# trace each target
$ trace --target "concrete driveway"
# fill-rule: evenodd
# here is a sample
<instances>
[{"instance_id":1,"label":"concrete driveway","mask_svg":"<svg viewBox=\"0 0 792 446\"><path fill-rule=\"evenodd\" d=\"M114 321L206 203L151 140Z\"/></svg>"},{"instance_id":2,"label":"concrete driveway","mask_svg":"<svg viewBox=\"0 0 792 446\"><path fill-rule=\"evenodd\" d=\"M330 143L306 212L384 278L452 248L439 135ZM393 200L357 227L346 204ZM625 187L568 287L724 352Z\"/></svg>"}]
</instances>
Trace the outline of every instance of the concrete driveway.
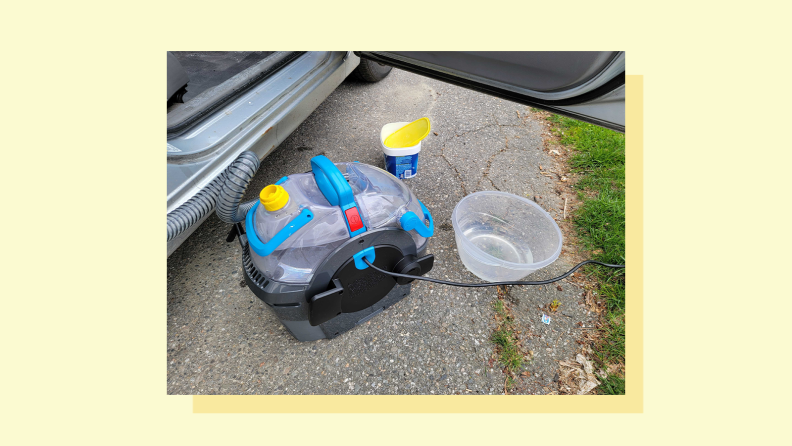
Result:
<instances>
[{"instance_id":1,"label":"concrete driveway","mask_svg":"<svg viewBox=\"0 0 792 446\"><path fill-rule=\"evenodd\" d=\"M493 346L488 340L494 326L492 303L497 297L496 288L457 288L415 281L410 295L373 319L335 339L301 343L292 338L267 307L243 285L240 244L224 242L230 227L212 215L168 260L167 347L167 389L169 394L492 394L503 393L505 376L493 359ZM540 174L539 165L546 170L556 162L543 146L544 123L533 118L527 107L394 69L390 76L376 85L346 81L273 153L264 160L248 194L253 199L263 187L288 174L309 171L311 157L322 154L334 161L359 161L384 168L378 131L385 123L429 117L434 131L424 142L417 176L405 181L433 213L436 229L427 251L437 256L431 277L467 282L480 281L463 267L457 253L450 218L456 203L465 195L479 190L499 190L533 198L560 222L564 203L556 179ZM513 287L507 292L526 352L534 352L515 391L540 394L555 392L559 360L573 359L578 348L578 323L591 323L594 318L580 303L582 290L565 280L557 284L535 287ZM554 277L574 264L566 249L561 258L548 268L529 276L527 280ZM541 323L541 308L556 298L562 305L549 326Z\"/></svg>"}]
</instances>

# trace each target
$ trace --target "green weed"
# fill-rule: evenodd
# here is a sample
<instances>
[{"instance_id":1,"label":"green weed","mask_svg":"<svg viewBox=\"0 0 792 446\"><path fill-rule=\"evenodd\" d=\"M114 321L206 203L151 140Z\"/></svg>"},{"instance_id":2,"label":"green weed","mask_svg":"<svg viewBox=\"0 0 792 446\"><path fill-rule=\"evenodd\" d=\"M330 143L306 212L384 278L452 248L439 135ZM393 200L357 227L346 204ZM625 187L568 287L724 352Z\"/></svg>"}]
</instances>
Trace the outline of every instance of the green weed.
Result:
<instances>
[{"instance_id":1,"label":"green weed","mask_svg":"<svg viewBox=\"0 0 792 446\"><path fill-rule=\"evenodd\" d=\"M510 372L517 373L523 365L523 355L520 350L514 334L507 328L499 328L492 334L491 341L500 348L496 349L498 356L498 361Z\"/></svg>"},{"instance_id":2,"label":"green weed","mask_svg":"<svg viewBox=\"0 0 792 446\"><path fill-rule=\"evenodd\" d=\"M516 382L516 377L522 368L525 360L525 356L516 333L514 320L502 297L504 292L502 288L498 286L498 297L493 303L493 308L496 314L497 327L490 337L490 341L495 345L495 350L498 362L503 366L504 372L507 376L505 386L505 390L510 389Z\"/></svg>"}]
</instances>

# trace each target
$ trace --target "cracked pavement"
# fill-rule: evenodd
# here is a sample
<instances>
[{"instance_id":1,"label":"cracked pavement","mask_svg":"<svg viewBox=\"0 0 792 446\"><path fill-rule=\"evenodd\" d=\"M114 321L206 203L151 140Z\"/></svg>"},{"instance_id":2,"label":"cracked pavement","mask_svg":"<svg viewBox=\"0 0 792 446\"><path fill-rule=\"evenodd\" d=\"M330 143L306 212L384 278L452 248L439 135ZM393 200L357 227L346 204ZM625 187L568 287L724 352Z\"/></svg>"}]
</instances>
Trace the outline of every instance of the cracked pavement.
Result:
<instances>
[{"instance_id":1,"label":"cracked pavement","mask_svg":"<svg viewBox=\"0 0 792 446\"><path fill-rule=\"evenodd\" d=\"M167 261L167 393L173 394L502 394L505 377L493 359L493 346L488 340L494 326L492 303L497 297L496 288L460 288L414 281L411 294L368 322L332 340L301 343L292 338L265 304L244 286L239 244L224 242L230 227L212 215ZM373 85L346 80L277 150L264 159L246 197L255 198L263 187L288 174L309 171L311 157L322 154L334 161L358 161L384 168L379 139L380 128L387 123L429 117L433 129L422 145L417 176L405 181L432 212L437 229L427 251L437 257L429 276L453 281L476 282L480 280L466 270L458 257L450 217L456 203L465 195L482 190L499 190L534 199L558 221L562 220L564 201L557 187L557 180L541 174L539 166L549 171L556 161L544 150L542 134L548 131L543 122L534 118L528 107L395 69L386 79ZM580 335L579 324L589 325L596 319L582 304L583 290L566 279L551 285L509 288L507 298L519 327L522 344L532 354L515 392L543 394L557 391L559 360L574 360ZM529 276L524 280L540 280L562 274L574 264L565 248L560 259L550 266ZM549 326L541 322L542 308L555 299L562 303Z\"/></svg>"}]
</instances>

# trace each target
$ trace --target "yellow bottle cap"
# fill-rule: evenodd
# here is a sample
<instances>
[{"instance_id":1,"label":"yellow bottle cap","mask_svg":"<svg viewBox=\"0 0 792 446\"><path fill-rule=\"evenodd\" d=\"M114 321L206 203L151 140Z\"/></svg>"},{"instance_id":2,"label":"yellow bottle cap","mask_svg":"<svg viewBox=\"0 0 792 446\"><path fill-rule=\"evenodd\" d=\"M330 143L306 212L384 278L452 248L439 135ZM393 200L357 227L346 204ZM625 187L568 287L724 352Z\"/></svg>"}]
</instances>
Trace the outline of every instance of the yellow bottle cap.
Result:
<instances>
[{"instance_id":1,"label":"yellow bottle cap","mask_svg":"<svg viewBox=\"0 0 792 446\"><path fill-rule=\"evenodd\" d=\"M283 208L289 202L289 194L282 186L276 185L269 185L263 189L260 194L260 203L264 206L267 211L275 211Z\"/></svg>"}]
</instances>

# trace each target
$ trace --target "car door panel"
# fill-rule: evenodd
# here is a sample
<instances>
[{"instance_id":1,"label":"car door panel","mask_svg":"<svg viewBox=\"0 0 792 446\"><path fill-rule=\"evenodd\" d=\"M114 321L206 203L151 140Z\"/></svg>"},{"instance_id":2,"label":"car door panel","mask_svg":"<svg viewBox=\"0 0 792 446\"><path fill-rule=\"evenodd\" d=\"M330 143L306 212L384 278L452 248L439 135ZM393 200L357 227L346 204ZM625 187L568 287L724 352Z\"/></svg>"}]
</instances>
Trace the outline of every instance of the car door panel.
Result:
<instances>
[{"instance_id":1,"label":"car door panel","mask_svg":"<svg viewBox=\"0 0 792 446\"><path fill-rule=\"evenodd\" d=\"M481 92L575 118L619 131L624 131L624 102L625 56L623 52L588 52L584 51L546 52L502 52L356 52L360 57L365 58Z\"/></svg>"}]
</instances>

